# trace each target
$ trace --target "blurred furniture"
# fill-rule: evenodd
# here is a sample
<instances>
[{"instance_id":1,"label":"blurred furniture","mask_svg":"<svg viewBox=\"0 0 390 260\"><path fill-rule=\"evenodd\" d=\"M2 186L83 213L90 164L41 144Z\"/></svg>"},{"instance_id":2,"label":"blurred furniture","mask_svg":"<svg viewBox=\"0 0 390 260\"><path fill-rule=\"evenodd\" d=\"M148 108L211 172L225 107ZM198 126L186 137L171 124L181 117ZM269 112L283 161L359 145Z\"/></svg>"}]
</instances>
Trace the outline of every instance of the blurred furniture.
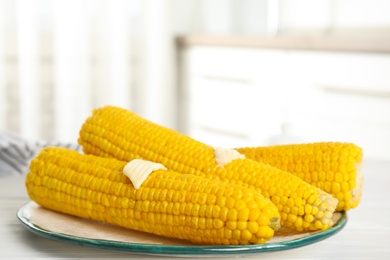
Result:
<instances>
[{"instance_id":1,"label":"blurred furniture","mask_svg":"<svg viewBox=\"0 0 390 260\"><path fill-rule=\"evenodd\" d=\"M366 156L377 159L390 160L390 38L382 37L371 37L277 36L273 37L195 36L182 36L177 39L179 54L179 83L181 122L180 130L196 138L214 145L233 147L241 146L266 145L273 143L327 141L353 142L363 147Z\"/></svg>"}]
</instances>

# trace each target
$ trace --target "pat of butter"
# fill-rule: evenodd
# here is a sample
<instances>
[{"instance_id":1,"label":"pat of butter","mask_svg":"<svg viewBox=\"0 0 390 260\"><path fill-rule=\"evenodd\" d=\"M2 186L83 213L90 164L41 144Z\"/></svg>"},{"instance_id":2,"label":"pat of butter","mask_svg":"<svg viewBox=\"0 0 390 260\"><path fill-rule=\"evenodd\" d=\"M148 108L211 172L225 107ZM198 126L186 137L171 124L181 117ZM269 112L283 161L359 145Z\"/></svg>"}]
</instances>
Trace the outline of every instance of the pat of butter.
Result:
<instances>
[{"instance_id":1,"label":"pat of butter","mask_svg":"<svg viewBox=\"0 0 390 260\"><path fill-rule=\"evenodd\" d=\"M157 170L167 170L167 169L164 165L157 163L140 159L135 159L127 163L123 169L123 173L130 179L135 189L139 189L142 184L151 173Z\"/></svg>"},{"instance_id":2,"label":"pat of butter","mask_svg":"<svg viewBox=\"0 0 390 260\"><path fill-rule=\"evenodd\" d=\"M242 154L237 151L232 149L228 149L219 147L217 147L214 149L215 161L216 161L218 166L223 167L227 164L236 159L242 159L246 158L245 155Z\"/></svg>"}]
</instances>

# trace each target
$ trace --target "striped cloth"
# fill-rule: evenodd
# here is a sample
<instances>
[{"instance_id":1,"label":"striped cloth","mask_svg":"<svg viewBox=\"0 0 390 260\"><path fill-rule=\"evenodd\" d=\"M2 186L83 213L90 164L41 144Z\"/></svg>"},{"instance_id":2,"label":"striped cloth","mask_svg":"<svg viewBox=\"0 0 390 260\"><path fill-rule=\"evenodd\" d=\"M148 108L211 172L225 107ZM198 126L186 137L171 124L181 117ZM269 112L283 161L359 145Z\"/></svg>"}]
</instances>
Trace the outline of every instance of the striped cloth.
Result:
<instances>
[{"instance_id":1,"label":"striped cloth","mask_svg":"<svg viewBox=\"0 0 390 260\"><path fill-rule=\"evenodd\" d=\"M52 141L41 141L31 142L20 137L18 135L6 132L0 132L0 177L6 175L23 175L28 172L29 164L32 159L43 147L52 146L64 147L78 151L81 151L79 144L67 143L63 143Z\"/></svg>"}]
</instances>

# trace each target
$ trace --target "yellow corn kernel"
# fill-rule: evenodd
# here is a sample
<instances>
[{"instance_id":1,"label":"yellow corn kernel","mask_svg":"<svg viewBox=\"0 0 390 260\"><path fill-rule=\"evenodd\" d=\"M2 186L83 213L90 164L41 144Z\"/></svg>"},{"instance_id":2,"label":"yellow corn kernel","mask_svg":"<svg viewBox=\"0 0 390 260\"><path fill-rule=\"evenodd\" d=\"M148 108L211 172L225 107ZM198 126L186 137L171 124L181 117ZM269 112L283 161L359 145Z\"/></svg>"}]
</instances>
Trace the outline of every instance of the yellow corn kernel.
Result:
<instances>
[{"instance_id":1,"label":"yellow corn kernel","mask_svg":"<svg viewBox=\"0 0 390 260\"><path fill-rule=\"evenodd\" d=\"M84 153L107 157L113 157L120 160L128 161L137 158L163 163L165 167L176 172L210 178L255 189L267 198L271 199L274 203L280 201L276 208L289 215L292 207L301 208L298 212L304 212L305 205L310 203L306 201L305 196L313 197L313 202L320 201L329 205L325 212L333 213L338 201L330 195L307 183L290 173L264 163L248 159L237 159L233 160L222 167L217 164L214 154L214 148L175 131L158 125L146 120L131 112L117 107L108 106L94 110L93 114L84 123L80 132L79 142L83 149ZM310 229L293 223L287 217L282 219L281 224L292 227L297 226L301 229ZM224 203L226 207L231 208L235 206L236 201L229 198ZM237 220L238 212L230 212L227 216L227 220ZM313 230L315 221L324 221L325 217L320 219L315 218L309 225ZM239 201L236 207L241 207ZM299 195L300 200L295 198Z\"/></svg>"},{"instance_id":2,"label":"yellow corn kernel","mask_svg":"<svg viewBox=\"0 0 390 260\"><path fill-rule=\"evenodd\" d=\"M289 171L307 182L332 194L335 198L339 198L339 202L336 211L345 211L355 207L360 203L362 194L363 178L360 172L360 164L362 160L363 153L361 148L352 143L330 142L284 145L280 145L264 147L255 147L237 148L236 150L245 155L246 157L283 169L285 164L291 165ZM351 196L343 196L344 200L340 200L341 199L340 193L348 192ZM300 167L304 164L308 165L308 167Z\"/></svg>"},{"instance_id":3,"label":"yellow corn kernel","mask_svg":"<svg viewBox=\"0 0 390 260\"><path fill-rule=\"evenodd\" d=\"M273 229L279 227L279 213L271 201L252 189L232 185L228 183L188 174L183 174L168 170L157 170L151 173L143 183L139 189L135 189L130 180L122 171L127 162L121 161L111 158L103 158L91 155L83 155L71 150L60 148L45 148L32 160L30 170L26 177L26 186L29 197L42 206L60 212L84 218L100 221L127 228L170 237L189 240L195 243L210 244L247 244L253 241L265 241L270 239L269 235L259 236L255 223L248 227L247 222L256 223L259 227ZM215 199L210 201L201 198L218 194L223 197L222 201L234 200L230 208L224 206L224 216L235 216L228 219L219 217L222 210ZM232 230L230 237L224 237L226 226ZM124 190L125 197L115 192L119 188ZM181 195L184 191L186 195L181 201L176 194ZM206 237L193 234L206 234L206 230L210 231ZM79 180L88 179L88 184ZM206 189L214 193L205 194ZM235 232L239 232L239 236L234 236Z\"/></svg>"}]
</instances>

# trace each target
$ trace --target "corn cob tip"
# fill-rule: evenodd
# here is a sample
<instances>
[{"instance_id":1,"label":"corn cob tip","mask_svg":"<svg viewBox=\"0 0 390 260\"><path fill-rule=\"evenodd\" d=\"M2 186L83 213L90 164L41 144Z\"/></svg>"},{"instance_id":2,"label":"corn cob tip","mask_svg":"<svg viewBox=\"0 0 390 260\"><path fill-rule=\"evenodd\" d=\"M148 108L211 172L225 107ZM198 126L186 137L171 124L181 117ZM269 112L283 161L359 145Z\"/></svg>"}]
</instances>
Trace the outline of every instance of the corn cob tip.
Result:
<instances>
[{"instance_id":1,"label":"corn cob tip","mask_svg":"<svg viewBox=\"0 0 390 260\"><path fill-rule=\"evenodd\" d=\"M317 142L315 143L294 144L256 147L252 147L236 148L237 151L246 155L246 157L264 163L269 164L282 170L287 171L297 176L307 182L321 189L337 198L339 201L335 211L346 211L358 206L362 196L363 178L360 168L363 158L363 149L355 144L351 143L335 142Z\"/></svg>"},{"instance_id":2,"label":"corn cob tip","mask_svg":"<svg viewBox=\"0 0 390 260\"><path fill-rule=\"evenodd\" d=\"M273 229L275 231L279 230L281 228L280 221L280 217L278 216L276 217L271 218L270 222L269 223L269 227Z\"/></svg>"},{"instance_id":3,"label":"corn cob tip","mask_svg":"<svg viewBox=\"0 0 390 260\"><path fill-rule=\"evenodd\" d=\"M356 207L360 202L362 195L363 191L364 177L360 170L360 167L358 167L359 169L356 173L356 186L350 191L351 193L351 205L354 207Z\"/></svg>"}]
</instances>

